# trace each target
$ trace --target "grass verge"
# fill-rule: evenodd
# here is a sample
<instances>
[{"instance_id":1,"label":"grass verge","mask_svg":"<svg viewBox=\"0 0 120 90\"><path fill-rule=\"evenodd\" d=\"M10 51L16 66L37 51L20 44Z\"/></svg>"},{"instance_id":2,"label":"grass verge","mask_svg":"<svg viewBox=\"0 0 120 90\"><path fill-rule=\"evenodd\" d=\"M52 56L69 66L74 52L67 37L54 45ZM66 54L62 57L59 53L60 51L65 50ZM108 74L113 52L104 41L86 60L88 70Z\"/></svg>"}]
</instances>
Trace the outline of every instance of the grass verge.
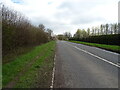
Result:
<instances>
[{"instance_id":1,"label":"grass verge","mask_svg":"<svg viewBox=\"0 0 120 90\"><path fill-rule=\"evenodd\" d=\"M70 42L82 44L86 45L93 46L101 48L115 52L120 53L120 46L114 45L109 45L103 44L91 43L79 41L68 41Z\"/></svg>"},{"instance_id":2,"label":"grass verge","mask_svg":"<svg viewBox=\"0 0 120 90\"><path fill-rule=\"evenodd\" d=\"M17 87L21 88L24 87L22 88L29 87L33 87L34 84L32 84L36 82L36 78L35 80L36 77L33 75L39 75L37 74L38 68L39 68L43 65L44 66L43 62L47 59L50 60L48 59L52 60L54 52L55 46L55 41L50 41L52 42L49 42L45 44L35 47L34 48L34 49L30 51L30 52L20 56L16 58L16 59L9 63L4 64L2 68L3 72L2 74L3 76L2 83L4 88L10 81L11 83L12 79L13 81L15 77L19 75L20 71L21 73L23 69L24 71L24 68L28 68L24 66L27 66L25 65L31 62L31 59L32 61L35 57L40 56L40 57L36 58L38 59L34 61L36 62L33 62L32 66L28 67L29 68L25 73L25 74L18 78L21 80L18 80L16 85L14 86ZM49 61L52 63L49 65L48 65L51 69L52 71L53 63L52 65L53 61ZM26 78L27 79L29 79L28 83L27 81ZM46 65L48 64L46 63L45 63Z\"/></svg>"},{"instance_id":3,"label":"grass verge","mask_svg":"<svg viewBox=\"0 0 120 90\"><path fill-rule=\"evenodd\" d=\"M17 88L22 88L20 87L25 88L49 88L51 84L52 74L53 65L55 64L53 64L54 62L55 42L53 42L47 45L49 46L46 47L46 51L43 51L42 53L43 55L37 59L35 63L31 66L28 72L26 72L24 76L20 78L20 79L16 86L14 87Z\"/></svg>"},{"instance_id":4,"label":"grass verge","mask_svg":"<svg viewBox=\"0 0 120 90\"><path fill-rule=\"evenodd\" d=\"M9 54L8 52L7 54L2 56L2 64L5 64L10 62L14 60L16 59L14 58L18 58L17 57L29 52L35 48L32 46L30 47L22 47L16 48L10 51L9 50Z\"/></svg>"}]
</instances>

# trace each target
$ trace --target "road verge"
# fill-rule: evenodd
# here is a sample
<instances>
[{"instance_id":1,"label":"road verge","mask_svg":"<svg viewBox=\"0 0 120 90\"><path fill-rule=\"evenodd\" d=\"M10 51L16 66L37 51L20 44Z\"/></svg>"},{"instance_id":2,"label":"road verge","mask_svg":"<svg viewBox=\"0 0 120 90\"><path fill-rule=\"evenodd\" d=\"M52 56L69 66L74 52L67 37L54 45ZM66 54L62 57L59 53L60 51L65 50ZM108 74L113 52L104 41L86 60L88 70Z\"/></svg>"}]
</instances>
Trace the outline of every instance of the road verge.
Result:
<instances>
[{"instance_id":1,"label":"road verge","mask_svg":"<svg viewBox=\"0 0 120 90\"><path fill-rule=\"evenodd\" d=\"M120 53L120 46L114 45L109 45L103 44L91 43L78 41L68 41L71 42L81 44L91 46L100 48L110 51L118 53Z\"/></svg>"}]
</instances>

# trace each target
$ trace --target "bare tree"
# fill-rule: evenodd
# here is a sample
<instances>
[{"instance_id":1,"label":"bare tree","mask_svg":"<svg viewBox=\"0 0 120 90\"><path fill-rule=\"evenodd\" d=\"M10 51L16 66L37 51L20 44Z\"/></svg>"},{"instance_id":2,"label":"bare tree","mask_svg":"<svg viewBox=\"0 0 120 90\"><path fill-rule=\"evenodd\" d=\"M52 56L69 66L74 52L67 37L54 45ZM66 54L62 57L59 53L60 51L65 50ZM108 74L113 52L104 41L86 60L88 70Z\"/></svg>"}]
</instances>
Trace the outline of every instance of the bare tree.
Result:
<instances>
[{"instance_id":1,"label":"bare tree","mask_svg":"<svg viewBox=\"0 0 120 90\"><path fill-rule=\"evenodd\" d=\"M90 28L87 29L88 36L90 36Z\"/></svg>"},{"instance_id":2,"label":"bare tree","mask_svg":"<svg viewBox=\"0 0 120 90\"><path fill-rule=\"evenodd\" d=\"M95 34L95 30L93 26L92 28L92 36L96 35Z\"/></svg>"},{"instance_id":3,"label":"bare tree","mask_svg":"<svg viewBox=\"0 0 120 90\"><path fill-rule=\"evenodd\" d=\"M48 33L46 32L45 31L45 26L42 24L39 25L39 27L37 27L31 24L27 17L24 16L20 13L14 10L12 10L8 8L3 5L2 8L2 38L3 42L2 40L3 48L3 55L4 55L10 51L17 48L21 47L37 45L42 44L40 43L45 43L49 41L48 37ZM50 36L52 32L52 31L49 30Z\"/></svg>"},{"instance_id":4,"label":"bare tree","mask_svg":"<svg viewBox=\"0 0 120 90\"><path fill-rule=\"evenodd\" d=\"M100 28L100 32L101 30L100 35L103 35L103 25L101 23Z\"/></svg>"},{"instance_id":5,"label":"bare tree","mask_svg":"<svg viewBox=\"0 0 120 90\"><path fill-rule=\"evenodd\" d=\"M107 23L105 26L106 27L105 32L106 36L108 33L108 27L109 27Z\"/></svg>"},{"instance_id":6,"label":"bare tree","mask_svg":"<svg viewBox=\"0 0 120 90\"><path fill-rule=\"evenodd\" d=\"M53 31L51 29L47 29L48 34L51 36L52 36Z\"/></svg>"},{"instance_id":7,"label":"bare tree","mask_svg":"<svg viewBox=\"0 0 120 90\"><path fill-rule=\"evenodd\" d=\"M114 34L117 34L117 24L118 23L114 24Z\"/></svg>"},{"instance_id":8,"label":"bare tree","mask_svg":"<svg viewBox=\"0 0 120 90\"><path fill-rule=\"evenodd\" d=\"M113 24L110 24L110 34L113 34L114 26Z\"/></svg>"},{"instance_id":9,"label":"bare tree","mask_svg":"<svg viewBox=\"0 0 120 90\"><path fill-rule=\"evenodd\" d=\"M100 30L101 29L97 28L98 32L98 35L100 35Z\"/></svg>"},{"instance_id":10,"label":"bare tree","mask_svg":"<svg viewBox=\"0 0 120 90\"><path fill-rule=\"evenodd\" d=\"M96 26L95 29L95 35L97 35L98 28Z\"/></svg>"},{"instance_id":11,"label":"bare tree","mask_svg":"<svg viewBox=\"0 0 120 90\"><path fill-rule=\"evenodd\" d=\"M39 24L39 28L44 31L45 31L45 26L43 24Z\"/></svg>"}]
</instances>

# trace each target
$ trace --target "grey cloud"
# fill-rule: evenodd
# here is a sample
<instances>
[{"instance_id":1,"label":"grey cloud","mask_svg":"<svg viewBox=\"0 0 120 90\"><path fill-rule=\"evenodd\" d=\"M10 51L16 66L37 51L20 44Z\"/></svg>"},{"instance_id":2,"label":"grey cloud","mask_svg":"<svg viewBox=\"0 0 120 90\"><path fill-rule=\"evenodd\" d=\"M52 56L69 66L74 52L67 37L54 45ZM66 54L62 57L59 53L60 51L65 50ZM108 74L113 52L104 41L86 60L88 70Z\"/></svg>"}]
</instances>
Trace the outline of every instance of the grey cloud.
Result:
<instances>
[{"instance_id":1,"label":"grey cloud","mask_svg":"<svg viewBox=\"0 0 120 90\"><path fill-rule=\"evenodd\" d=\"M75 12L84 12L88 11L93 8L97 6L98 5L103 5L104 4L104 0L91 0L93 1L89 0L79 1L80 0L76 1L72 0L74 1L67 1L62 3L58 8L59 9L65 9L65 8Z\"/></svg>"},{"instance_id":2,"label":"grey cloud","mask_svg":"<svg viewBox=\"0 0 120 90\"><path fill-rule=\"evenodd\" d=\"M100 21L104 21L105 19L101 17L97 17L87 16L83 16L85 17L81 17L74 19L73 20L71 24L86 24L95 22Z\"/></svg>"},{"instance_id":3,"label":"grey cloud","mask_svg":"<svg viewBox=\"0 0 120 90\"><path fill-rule=\"evenodd\" d=\"M31 20L34 25L45 24L49 24L50 23L46 18L40 17L32 17Z\"/></svg>"},{"instance_id":4,"label":"grey cloud","mask_svg":"<svg viewBox=\"0 0 120 90\"><path fill-rule=\"evenodd\" d=\"M91 13L90 12L93 8L99 4L102 4L103 2L103 0L99 1L92 0L95 2L90 2L90 0L87 1L89 2L86 2L86 0L81 2L80 1L76 2L72 1L68 1L64 2L57 8L58 10L59 11L55 14L55 18L58 18L60 22L60 18L61 19L71 20L71 24L80 24L89 23L93 22L97 20L104 20L103 18L99 17L93 17Z\"/></svg>"},{"instance_id":5,"label":"grey cloud","mask_svg":"<svg viewBox=\"0 0 120 90\"><path fill-rule=\"evenodd\" d=\"M62 28L64 24L60 22L57 21L59 20L53 21L52 19L43 17L35 17L37 16L33 17L32 16L31 20L34 25L45 24L43 25L48 26L48 28L52 27L53 28L57 28L57 26L62 26Z\"/></svg>"}]
</instances>

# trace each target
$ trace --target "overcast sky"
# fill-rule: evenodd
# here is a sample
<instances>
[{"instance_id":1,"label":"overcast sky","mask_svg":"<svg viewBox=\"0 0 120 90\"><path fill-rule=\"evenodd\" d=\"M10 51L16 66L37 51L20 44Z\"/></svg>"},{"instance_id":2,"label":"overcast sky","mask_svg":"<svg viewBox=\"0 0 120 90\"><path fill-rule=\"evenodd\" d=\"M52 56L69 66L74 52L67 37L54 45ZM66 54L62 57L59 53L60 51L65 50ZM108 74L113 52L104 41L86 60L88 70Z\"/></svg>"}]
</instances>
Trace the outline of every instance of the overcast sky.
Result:
<instances>
[{"instance_id":1,"label":"overcast sky","mask_svg":"<svg viewBox=\"0 0 120 90\"><path fill-rule=\"evenodd\" d=\"M83 29L91 28L93 26L97 26L101 24L110 23L114 23L118 22L118 1L120 1L120 0L0 0L1 1L5 3L6 5L11 7L11 8L16 10L28 17L32 24L36 25L41 24L43 24L48 28L52 29L55 34L62 34L67 31L68 32L72 32L70 33L74 34L78 28Z\"/></svg>"}]
</instances>

